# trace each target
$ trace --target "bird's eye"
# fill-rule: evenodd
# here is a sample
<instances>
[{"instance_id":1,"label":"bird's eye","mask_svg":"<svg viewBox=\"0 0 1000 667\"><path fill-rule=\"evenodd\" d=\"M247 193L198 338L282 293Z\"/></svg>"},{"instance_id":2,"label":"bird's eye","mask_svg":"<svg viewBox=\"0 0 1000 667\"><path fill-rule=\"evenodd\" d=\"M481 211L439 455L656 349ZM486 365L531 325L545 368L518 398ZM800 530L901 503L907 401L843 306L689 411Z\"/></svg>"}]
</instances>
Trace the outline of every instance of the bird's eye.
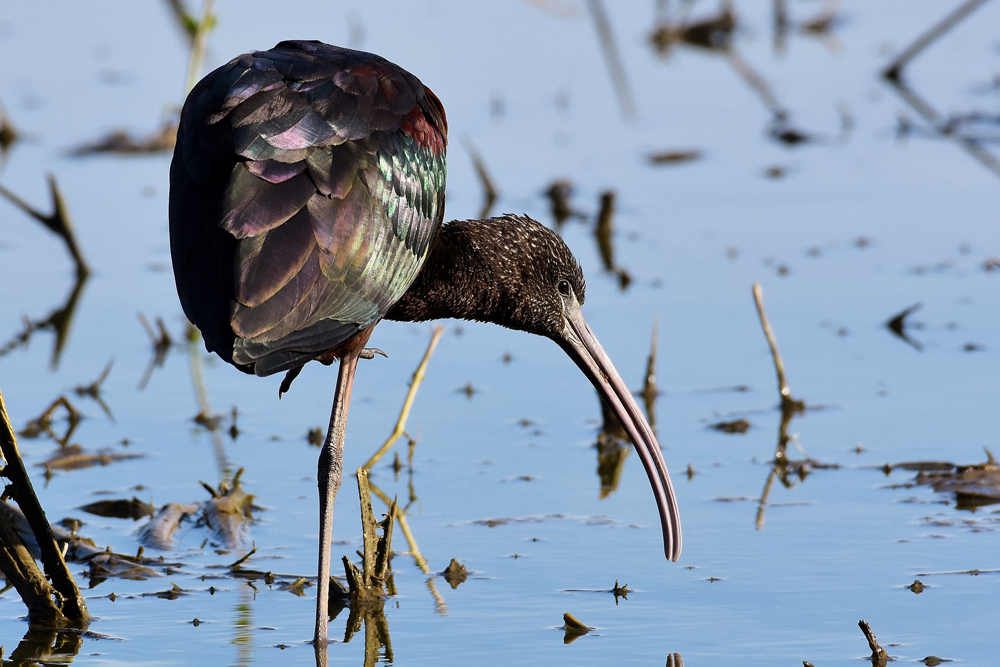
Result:
<instances>
[{"instance_id":1,"label":"bird's eye","mask_svg":"<svg viewBox=\"0 0 1000 667\"><path fill-rule=\"evenodd\" d=\"M558 282L557 287L560 294L564 296L569 296L571 292L571 286L567 280L563 279Z\"/></svg>"}]
</instances>

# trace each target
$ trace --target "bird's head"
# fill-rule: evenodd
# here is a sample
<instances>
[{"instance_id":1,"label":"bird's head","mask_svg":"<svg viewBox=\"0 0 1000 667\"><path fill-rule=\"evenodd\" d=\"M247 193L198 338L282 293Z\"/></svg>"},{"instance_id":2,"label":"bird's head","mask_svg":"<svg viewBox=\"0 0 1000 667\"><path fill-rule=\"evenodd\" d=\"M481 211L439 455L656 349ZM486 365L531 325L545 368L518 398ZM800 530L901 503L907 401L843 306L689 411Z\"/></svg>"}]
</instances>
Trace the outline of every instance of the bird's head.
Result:
<instances>
[{"instance_id":1,"label":"bird's head","mask_svg":"<svg viewBox=\"0 0 1000 667\"><path fill-rule=\"evenodd\" d=\"M458 234L459 245L469 244L458 254L476 258L477 269L473 272L482 283L468 292L476 295L478 303L461 316L488 321L510 328L545 336L553 340L569 355L598 391L616 415L635 445L652 487L659 511L666 555L676 561L681 551L680 519L672 486L656 437L630 391L584 319L581 310L585 297L585 281L580 265L565 243L557 234L527 217L506 215L498 218L449 224L468 226L469 234Z\"/></svg>"},{"instance_id":2,"label":"bird's head","mask_svg":"<svg viewBox=\"0 0 1000 667\"><path fill-rule=\"evenodd\" d=\"M562 336L567 318L579 310L585 299L586 284L580 265L564 241L556 233L534 220L525 216L505 215L500 217L474 222L475 233L468 236L472 254L480 262L483 281L479 307L488 320L506 327L552 338Z\"/></svg>"}]
</instances>

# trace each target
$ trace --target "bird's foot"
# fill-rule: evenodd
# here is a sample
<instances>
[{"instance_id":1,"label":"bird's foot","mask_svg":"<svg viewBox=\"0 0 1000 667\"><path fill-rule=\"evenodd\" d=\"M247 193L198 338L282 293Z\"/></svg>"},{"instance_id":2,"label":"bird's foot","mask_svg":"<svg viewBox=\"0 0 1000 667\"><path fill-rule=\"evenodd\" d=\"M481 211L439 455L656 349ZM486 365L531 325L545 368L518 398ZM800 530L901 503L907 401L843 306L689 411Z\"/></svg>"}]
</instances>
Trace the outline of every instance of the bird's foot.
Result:
<instances>
[{"instance_id":1,"label":"bird's foot","mask_svg":"<svg viewBox=\"0 0 1000 667\"><path fill-rule=\"evenodd\" d=\"M376 354L378 354L388 359L388 355L380 349L376 348L363 348L359 354L359 358L369 360L374 358Z\"/></svg>"}]
</instances>

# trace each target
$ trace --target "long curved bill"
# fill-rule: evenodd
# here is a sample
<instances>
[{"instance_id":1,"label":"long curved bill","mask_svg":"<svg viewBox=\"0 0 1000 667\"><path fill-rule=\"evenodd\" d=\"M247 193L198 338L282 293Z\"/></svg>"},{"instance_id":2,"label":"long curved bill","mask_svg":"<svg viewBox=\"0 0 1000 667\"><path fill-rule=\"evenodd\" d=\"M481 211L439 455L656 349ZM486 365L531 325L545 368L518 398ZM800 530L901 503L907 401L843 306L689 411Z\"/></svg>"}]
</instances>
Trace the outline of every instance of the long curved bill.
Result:
<instances>
[{"instance_id":1,"label":"long curved bill","mask_svg":"<svg viewBox=\"0 0 1000 667\"><path fill-rule=\"evenodd\" d=\"M574 361L604 398L614 412L632 440L648 477L657 503L663 535L665 555L669 560L678 561L681 552L682 540L680 518L675 495L666 465L657 440L633 396L577 308L573 313L565 318L565 326L562 336L554 339Z\"/></svg>"}]
</instances>

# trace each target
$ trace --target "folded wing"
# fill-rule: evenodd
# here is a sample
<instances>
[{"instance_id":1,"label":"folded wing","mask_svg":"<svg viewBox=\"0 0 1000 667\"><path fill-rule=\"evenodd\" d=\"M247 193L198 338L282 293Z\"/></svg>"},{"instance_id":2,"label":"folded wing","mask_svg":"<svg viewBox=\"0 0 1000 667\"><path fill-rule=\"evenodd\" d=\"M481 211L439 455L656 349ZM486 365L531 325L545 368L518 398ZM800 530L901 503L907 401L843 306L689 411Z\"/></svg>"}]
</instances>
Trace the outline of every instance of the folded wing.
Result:
<instances>
[{"instance_id":1,"label":"folded wing","mask_svg":"<svg viewBox=\"0 0 1000 667\"><path fill-rule=\"evenodd\" d=\"M438 99L412 75L377 56L312 42L282 42L271 50L242 55L207 76L194 88L184 106L171 171L170 216L171 250L178 290L187 317L201 329L208 348L249 372L264 375L297 367L337 346L382 317L413 281L427 255L444 213L446 118Z\"/></svg>"}]
</instances>

